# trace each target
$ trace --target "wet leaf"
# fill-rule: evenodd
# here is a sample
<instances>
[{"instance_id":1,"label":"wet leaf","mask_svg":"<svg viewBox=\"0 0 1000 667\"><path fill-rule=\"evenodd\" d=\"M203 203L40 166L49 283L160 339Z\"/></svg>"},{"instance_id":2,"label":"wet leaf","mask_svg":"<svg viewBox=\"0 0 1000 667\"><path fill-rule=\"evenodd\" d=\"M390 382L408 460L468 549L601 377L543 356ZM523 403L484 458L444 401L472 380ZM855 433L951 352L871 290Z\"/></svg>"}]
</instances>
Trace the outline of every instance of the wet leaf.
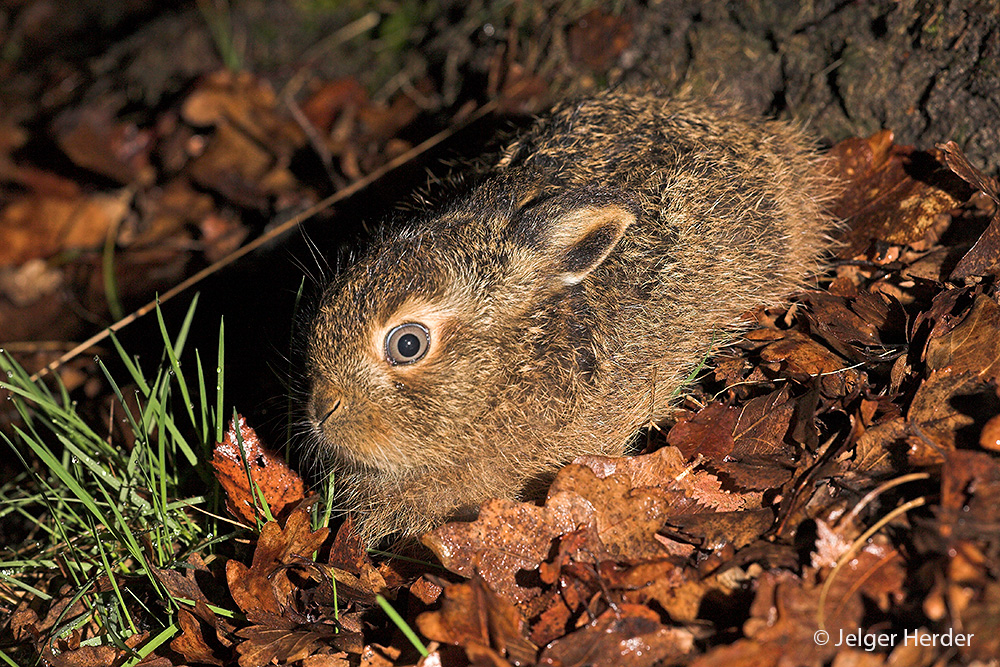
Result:
<instances>
[{"instance_id":1,"label":"wet leaf","mask_svg":"<svg viewBox=\"0 0 1000 667\"><path fill-rule=\"evenodd\" d=\"M249 568L235 560L228 560L226 570L230 592L235 602L251 619L263 614L279 616L296 605L296 587L289 579L287 569L283 566L296 564L301 560L311 561L312 554L318 550L328 535L329 529L311 530L309 514L304 506L300 506L289 515L283 528L273 521L264 524L254 552L252 564Z\"/></svg>"},{"instance_id":2,"label":"wet leaf","mask_svg":"<svg viewBox=\"0 0 1000 667\"><path fill-rule=\"evenodd\" d=\"M235 432L235 424L231 423L222 442L217 443L213 451L212 465L217 479L227 494L227 508L232 515L253 526L258 518L262 518L259 499L253 486L259 488L267 502L273 516L278 516L287 508L304 498L304 485L298 474L291 470L280 456L265 447L252 428L247 425L243 417L239 417L240 436Z\"/></svg>"},{"instance_id":3,"label":"wet leaf","mask_svg":"<svg viewBox=\"0 0 1000 667\"><path fill-rule=\"evenodd\" d=\"M721 459L729 455L734 447L733 434L739 413L736 408L720 403L713 403L703 409L678 421L667 434L667 440L672 446L677 447L686 459L693 459L698 455L715 460Z\"/></svg>"}]
</instances>

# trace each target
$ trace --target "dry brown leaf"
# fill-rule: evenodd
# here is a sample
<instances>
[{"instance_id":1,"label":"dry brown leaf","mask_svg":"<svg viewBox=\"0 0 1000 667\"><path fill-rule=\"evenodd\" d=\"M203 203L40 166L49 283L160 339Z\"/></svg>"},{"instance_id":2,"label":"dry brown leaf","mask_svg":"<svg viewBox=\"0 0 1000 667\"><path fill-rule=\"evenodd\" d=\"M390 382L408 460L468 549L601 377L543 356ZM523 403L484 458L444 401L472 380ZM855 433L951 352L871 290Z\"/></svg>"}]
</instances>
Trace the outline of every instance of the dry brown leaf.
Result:
<instances>
[{"instance_id":1,"label":"dry brown leaf","mask_svg":"<svg viewBox=\"0 0 1000 667\"><path fill-rule=\"evenodd\" d=\"M263 445L252 428L247 425L243 416L238 416L240 435L236 433L236 425L231 422L222 442L216 444L211 461L216 478L227 494L227 508L233 516L251 525L263 517L258 496L251 486L251 482L263 493L273 516L279 516L287 508L304 498L304 484L300 476L286 464L282 458Z\"/></svg>"},{"instance_id":2,"label":"dry brown leaf","mask_svg":"<svg viewBox=\"0 0 1000 667\"><path fill-rule=\"evenodd\" d=\"M526 623L513 604L493 592L481 577L475 576L468 583L452 584L445 587L440 611L423 612L417 619L418 628L428 639L464 647L472 659L486 651L493 651L517 664L529 664L534 662L538 649L526 638Z\"/></svg>"},{"instance_id":3,"label":"dry brown leaf","mask_svg":"<svg viewBox=\"0 0 1000 667\"><path fill-rule=\"evenodd\" d=\"M320 654L336 651L330 644L341 643L343 638L338 634L335 626L331 624L313 624L306 630L292 622L282 622L272 619L268 625L256 625L241 629L236 634L245 640L236 645L240 655L238 663L241 667L257 667L270 664L286 664ZM355 654L361 651L361 642L349 646Z\"/></svg>"},{"instance_id":4,"label":"dry brown leaf","mask_svg":"<svg viewBox=\"0 0 1000 667\"><path fill-rule=\"evenodd\" d=\"M674 560L644 561L624 568L613 562L602 563L600 567L601 582L608 590L621 592L627 602L649 606L649 602L656 602L674 621L684 623L695 622L703 603L705 594L713 589L714 583L701 577L697 571Z\"/></svg>"},{"instance_id":5,"label":"dry brown leaf","mask_svg":"<svg viewBox=\"0 0 1000 667\"><path fill-rule=\"evenodd\" d=\"M126 191L110 194L81 195L77 197L29 196L16 199L0 211L0 266L18 265L32 258L47 258L65 249L97 249L105 243L110 229L116 228L128 213L132 195Z\"/></svg>"},{"instance_id":6,"label":"dry brown leaf","mask_svg":"<svg viewBox=\"0 0 1000 667\"><path fill-rule=\"evenodd\" d=\"M905 420L899 417L883 422L865 430L858 440L855 446L855 456L850 466L852 470L874 476L890 474L898 469L898 461L902 459L906 449L904 442L908 433Z\"/></svg>"},{"instance_id":7,"label":"dry brown leaf","mask_svg":"<svg viewBox=\"0 0 1000 667\"><path fill-rule=\"evenodd\" d=\"M657 614L645 606L625 603L614 609L609 609L585 627L549 644L544 650L538 663L540 666L565 667L583 667L587 665L615 665L619 667L639 667L677 661L689 654L694 647L694 635L690 630L679 628L669 628L662 625Z\"/></svg>"},{"instance_id":8,"label":"dry brown leaf","mask_svg":"<svg viewBox=\"0 0 1000 667\"><path fill-rule=\"evenodd\" d=\"M433 604L439 599L444 587L430 580L425 576L422 575L410 585L409 590L410 594L412 595L424 605L429 605Z\"/></svg>"},{"instance_id":9,"label":"dry brown leaf","mask_svg":"<svg viewBox=\"0 0 1000 667\"><path fill-rule=\"evenodd\" d=\"M218 192L237 205L267 210L270 196L301 190L288 168L294 153L306 144L305 134L297 124L279 109L279 102L268 84L246 72L219 71L205 78L185 100L180 114L186 121L195 125L215 127L214 132L202 146L188 166L189 176L203 186Z\"/></svg>"},{"instance_id":10,"label":"dry brown leaf","mask_svg":"<svg viewBox=\"0 0 1000 667\"><path fill-rule=\"evenodd\" d=\"M670 430L667 435L667 442L678 449L686 459L692 460L699 454L710 460L720 460L729 455L734 447L733 434L739 414L738 408L719 403L712 403L702 409L679 420Z\"/></svg>"},{"instance_id":11,"label":"dry brown leaf","mask_svg":"<svg viewBox=\"0 0 1000 667\"><path fill-rule=\"evenodd\" d=\"M783 388L769 394L752 399L741 406L733 432L734 448L725 460L706 462L706 467L723 477L743 493L746 504L733 508L717 508L732 511L760 505L760 493L779 487L793 476L792 462L796 457L796 446L785 441L797 403L789 399L787 388Z\"/></svg>"},{"instance_id":12,"label":"dry brown leaf","mask_svg":"<svg viewBox=\"0 0 1000 667\"><path fill-rule=\"evenodd\" d=\"M945 289L934 295L930 306L916 316L910 330L915 332L929 328L927 335L928 339L939 337L944 335L958 324L961 319L956 311L968 303L968 299L975 295L974 288L959 288ZM920 359L924 359L927 349L922 349Z\"/></svg>"},{"instance_id":13,"label":"dry brown leaf","mask_svg":"<svg viewBox=\"0 0 1000 667\"><path fill-rule=\"evenodd\" d=\"M758 581L758 588L751 610L751 617L744 625L745 638L728 645L718 646L695 658L691 663L694 667L820 667L835 656L839 651L835 644L840 632L856 632L863 612L860 596L852 588L854 581L851 577L842 575L836 579L826 603L825 629L832 639L826 644L817 643L815 636L820 587L789 572L765 572Z\"/></svg>"},{"instance_id":14,"label":"dry brown leaf","mask_svg":"<svg viewBox=\"0 0 1000 667\"><path fill-rule=\"evenodd\" d=\"M760 353L763 362L781 362L783 375L805 383L811 378L818 378L821 389L826 396L831 397L845 396L855 391L862 380L858 371L850 367L849 363L804 334L790 329L782 339L763 348Z\"/></svg>"},{"instance_id":15,"label":"dry brown leaf","mask_svg":"<svg viewBox=\"0 0 1000 667\"><path fill-rule=\"evenodd\" d=\"M992 218L988 227L980 236L971 249L967 251L955 265L948 276L950 280L958 282L973 276L979 276L996 275L1000 269L1000 210Z\"/></svg>"},{"instance_id":16,"label":"dry brown leaf","mask_svg":"<svg viewBox=\"0 0 1000 667\"><path fill-rule=\"evenodd\" d=\"M305 143L305 136L300 127L279 111L280 103L270 85L264 80L246 71L219 70L205 77L183 103L180 113L185 121L197 126L216 126L232 125L249 134L252 139L263 146L269 146L286 156Z\"/></svg>"},{"instance_id":17,"label":"dry brown leaf","mask_svg":"<svg viewBox=\"0 0 1000 667\"><path fill-rule=\"evenodd\" d=\"M386 647L373 643L365 645L361 655L361 667L393 667L401 652L400 648L391 646Z\"/></svg>"},{"instance_id":18,"label":"dry brown leaf","mask_svg":"<svg viewBox=\"0 0 1000 667\"><path fill-rule=\"evenodd\" d=\"M261 186L276 167L273 155L269 152L251 136L228 124L222 124L202 152L187 166L190 177L201 186L214 190L233 203L248 208L266 209L270 191Z\"/></svg>"},{"instance_id":19,"label":"dry brown leaf","mask_svg":"<svg viewBox=\"0 0 1000 667\"><path fill-rule=\"evenodd\" d=\"M575 508L564 504L557 510L501 499L485 502L476 521L449 523L421 536L421 542L429 548L448 570L469 578L479 573L492 590L509 600L519 604L534 597L541 591L537 584L522 586L518 581L520 571L533 572L548 556L554 539L590 521L591 510L579 499Z\"/></svg>"},{"instance_id":20,"label":"dry brown leaf","mask_svg":"<svg viewBox=\"0 0 1000 667\"><path fill-rule=\"evenodd\" d=\"M774 513L767 508L732 512L705 512L672 516L667 520L670 526L679 530L691 539L700 541L699 546L705 550L717 550L728 544L738 549L748 545L760 538L774 524Z\"/></svg>"},{"instance_id":21,"label":"dry brown leaf","mask_svg":"<svg viewBox=\"0 0 1000 667\"><path fill-rule=\"evenodd\" d=\"M187 662L224 666L230 662L231 655L229 651L224 652L220 651L218 646L211 646L209 638L203 630L198 617L186 609L182 609L178 611L177 620L180 632L170 643L170 648L184 657Z\"/></svg>"},{"instance_id":22,"label":"dry brown leaf","mask_svg":"<svg viewBox=\"0 0 1000 667\"><path fill-rule=\"evenodd\" d=\"M118 240L123 247L161 246L166 243L173 243L179 245L189 245L191 241L186 226L200 226L206 218L213 215L215 208L212 198L203 192L196 191L187 179L177 178L159 188L145 193L137 202L141 215L123 225Z\"/></svg>"},{"instance_id":23,"label":"dry brown leaf","mask_svg":"<svg viewBox=\"0 0 1000 667\"><path fill-rule=\"evenodd\" d=\"M967 251L954 267L950 275L951 280L958 281L971 276L981 276L989 274L996 274L1000 263L1000 184L996 179L985 175L971 164L953 140L943 144L938 144L937 148L943 152L945 162L952 171L975 189L986 194L998 207L987 228L980 236L972 248Z\"/></svg>"},{"instance_id":24,"label":"dry brown leaf","mask_svg":"<svg viewBox=\"0 0 1000 667\"><path fill-rule=\"evenodd\" d=\"M78 166L108 177L124 185L136 184L144 188L152 185L156 178L156 172L150 162L150 153L154 140L153 131L138 128L134 123L119 121L115 116L114 108L106 106L94 106L70 109L62 114L54 124L55 137L59 146L72 162Z\"/></svg>"},{"instance_id":25,"label":"dry brown leaf","mask_svg":"<svg viewBox=\"0 0 1000 667\"><path fill-rule=\"evenodd\" d=\"M45 656L47 664L57 667L113 667L122 659L127 656L127 652L108 646L81 646L81 647L55 654L45 651L50 654Z\"/></svg>"},{"instance_id":26,"label":"dry brown leaf","mask_svg":"<svg viewBox=\"0 0 1000 667\"><path fill-rule=\"evenodd\" d=\"M977 451L957 450L946 453L944 467L941 473L941 492L939 525L941 534L947 538L972 539L986 539L995 545L997 541L996 533L984 536L983 527L1000 525L1000 505L996 502L1000 495L1000 461L989 453Z\"/></svg>"},{"instance_id":27,"label":"dry brown leaf","mask_svg":"<svg viewBox=\"0 0 1000 667\"><path fill-rule=\"evenodd\" d=\"M980 380L997 380L1000 376L1000 307L994 299L983 294L977 294L971 307L957 326L942 335L931 337L928 342L925 357L928 369L933 371L951 367L951 373L958 374L972 372Z\"/></svg>"},{"instance_id":28,"label":"dry brown leaf","mask_svg":"<svg viewBox=\"0 0 1000 667\"><path fill-rule=\"evenodd\" d=\"M732 493L724 490L718 478L710 472L693 469L685 460L677 448L668 446L646 455L616 458L592 456L580 457L575 461L592 469L599 478L605 478L616 474L623 475L629 486L634 488L653 487L680 491L693 502L689 506L691 511L710 509L721 511L736 511L760 505L760 495L753 493ZM671 512L680 512L682 507L676 504L671 507Z\"/></svg>"},{"instance_id":29,"label":"dry brown leaf","mask_svg":"<svg viewBox=\"0 0 1000 667\"><path fill-rule=\"evenodd\" d=\"M995 203L1000 204L1000 183L994 178L988 177L972 165L961 150L956 142L950 141L935 146L944 153L944 160L949 169L977 190L983 192L992 199Z\"/></svg>"},{"instance_id":30,"label":"dry brown leaf","mask_svg":"<svg viewBox=\"0 0 1000 667\"><path fill-rule=\"evenodd\" d=\"M812 330L837 352L851 361L860 361L867 358L858 347L879 349L887 342L901 342L905 340L906 315L899 303L883 293L867 290L848 295L835 295L831 285L831 292L809 292L802 300L810 306L807 315L812 325Z\"/></svg>"},{"instance_id":31,"label":"dry brown leaf","mask_svg":"<svg viewBox=\"0 0 1000 667\"><path fill-rule=\"evenodd\" d=\"M896 245L910 245L933 242L940 232L941 222L937 217L954 209L969 198L972 193L968 185L943 166L944 153L940 151L921 152L909 147L893 145L892 132L884 131L866 139L850 138L838 143L829 153L837 165L833 172L848 185L832 209L835 216L848 221L849 229L844 236L840 257L849 258L862 253L873 238Z\"/></svg>"},{"instance_id":32,"label":"dry brown leaf","mask_svg":"<svg viewBox=\"0 0 1000 667\"><path fill-rule=\"evenodd\" d=\"M329 533L327 528L311 531L308 506L303 503L290 513L283 528L273 521L264 525L257 543L251 568L233 559L226 563L226 572L231 596L253 625L241 629L235 634L245 640L237 645L240 666L269 664L273 661L290 662L312 656L333 654L338 651L359 654L363 646L360 629L350 630L343 614L337 619L332 600L335 596L330 590L326 568L311 562L311 555L319 550ZM302 583L302 574L315 575L320 579L320 586Z\"/></svg>"},{"instance_id":33,"label":"dry brown leaf","mask_svg":"<svg viewBox=\"0 0 1000 667\"><path fill-rule=\"evenodd\" d=\"M249 568L235 560L228 560L226 569L227 579L233 600L251 619L261 614L280 615L295 605L295 587L289 579L284 566L311 559L312 554L318 550L325 540L329 532L329 528L322 528L316 531L311 530L309 513L305 506L301 505L289 515L283 528L273 521L264 524L254 552L252 564Z\"/></svg>"},{"instance_id":34,"label":"dry brown leaf","mask_svg":"<svg viewBox=\"0 0 1000 667\"><path fill-rule=\"evenodd\" d=\"M939 462L945 451L953 449L959 444L974 446L978 441L979 432L988 419L1000 412L1000 402L992 385L979 379L975 371L955 372L951 365L930 372L913 397L907 416L911 425L909 461L916 466Z\"/></svg>"},{"instance_id":35,"label":"dry brown leaf","mask_svg":"<svg viewBox=\"0 0 1000 667\"><path fill-rule=\"evenodd\" d=\"M302 659L302 667L351 667L355 664L350 660L347 652L341 651L333 654L323 655L311 655Z\"/></svg>"},{"instance_id":36,"label":"dry brown leaf","mask_svg":"<svg viewBox=\"0 0 1000 667\"><path fill-rule=\"evenodd\" d=\"M694 504L678 491L669 491L656 487L634 487L623 474L614 474L601 479L588 466L573 464L561 469L549 490L546 508L579 503L578 499L583 499L592 511L591 519L600 540L611 558L626 560L660 558L668 554L687 555L692 551L690 546L671 541L666 543L655 536L663 526L669 512L679 506L682 512L686 505Z\"/></svg>"}]
</instances>

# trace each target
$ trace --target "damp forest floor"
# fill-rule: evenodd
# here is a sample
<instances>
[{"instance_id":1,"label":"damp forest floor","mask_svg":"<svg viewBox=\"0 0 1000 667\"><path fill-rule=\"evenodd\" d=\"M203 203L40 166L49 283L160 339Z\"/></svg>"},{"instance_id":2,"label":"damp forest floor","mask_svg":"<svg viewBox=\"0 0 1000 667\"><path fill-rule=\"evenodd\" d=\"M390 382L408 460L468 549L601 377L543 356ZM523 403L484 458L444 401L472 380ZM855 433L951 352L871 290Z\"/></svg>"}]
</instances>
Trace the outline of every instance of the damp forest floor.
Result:
<instances>
[{"instance_id":1,"label":"damp forest floor","mask_svg":"<svg viewBox=\"0 0 1000 667\"><path fill-rule=\"evenodd\" d=\"M333 515L330 480L314 479L289 438L295 413L295 312L319 280L316 257L357 236L434 175L561 98L619 81L646 37L630 2L608 9L587 2L469 3L461 11L443 3L181 3L176 11L139 0L112 16L90 1L65 14L44 0L26 0L0 8L0 298L0 393L0 664L70 667L496 665L899 666L1000 664L1000 307L1000 181L976 167L950 135L917 146L897 142L891 128L826 141L827 168L845 185L831 212L841 220L825 269L783 307L750 312L747 333L706 360L669 420L648 426L633 457L583 457L560 470L543 503L490 500L473 523L446 523L401 553L364 549L348 520ZM976 127L967 136L995 136L998 127Z\"/></svg>"}]
</instances>

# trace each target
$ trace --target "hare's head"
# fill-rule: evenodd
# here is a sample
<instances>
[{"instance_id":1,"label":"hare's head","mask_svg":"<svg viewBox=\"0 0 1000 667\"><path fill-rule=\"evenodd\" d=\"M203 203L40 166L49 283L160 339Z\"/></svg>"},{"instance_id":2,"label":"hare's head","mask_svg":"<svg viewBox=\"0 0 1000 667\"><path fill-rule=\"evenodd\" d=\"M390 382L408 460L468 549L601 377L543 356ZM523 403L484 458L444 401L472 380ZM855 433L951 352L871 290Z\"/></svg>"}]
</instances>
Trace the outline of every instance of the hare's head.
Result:
<instances>
[{"instance_id":1,"label":"hare's head","mask_svg":"<svg viewBox=\"0 0 1000 667\"><path fill-rule=\"evenodd\" d=\"M511 189L498 179L443 213L374 244L365 260L348 269L324 294L310 335L308 355L311 392L307 418L323 449L350 463L396 472L457 464L483 450L477 443L511 439L511 433L558 423L572 407L574 384L594 371L593 330L599 314L587 306L583 283L611 254L635 217L635 207L617 194L597 188L580 188L548 197L541 189Z\"/></svg>"}]
</instances>

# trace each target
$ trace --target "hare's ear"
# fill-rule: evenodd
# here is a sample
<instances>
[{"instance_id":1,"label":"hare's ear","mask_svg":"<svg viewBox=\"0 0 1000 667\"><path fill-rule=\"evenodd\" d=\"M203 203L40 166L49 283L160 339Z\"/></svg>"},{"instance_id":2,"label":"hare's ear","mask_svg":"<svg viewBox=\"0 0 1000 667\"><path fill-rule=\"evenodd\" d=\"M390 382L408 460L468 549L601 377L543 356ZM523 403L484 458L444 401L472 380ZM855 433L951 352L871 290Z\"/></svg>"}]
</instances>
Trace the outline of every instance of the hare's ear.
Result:
<instances>
[{"instance_id":1,"label":"hare's ear","mask_svg":"<svg viewBox=\"0 0 1000 667\"><path fill-rule=\"evenodd\" d=\"M549 223L544 233L545 252L552 262L552 268L565 285L576 285L604 261L619 242L627 229L636 219L635 213L628 207L620 203L607 202L587 204L558 213Z\"/></svg>"}]
</instances>

